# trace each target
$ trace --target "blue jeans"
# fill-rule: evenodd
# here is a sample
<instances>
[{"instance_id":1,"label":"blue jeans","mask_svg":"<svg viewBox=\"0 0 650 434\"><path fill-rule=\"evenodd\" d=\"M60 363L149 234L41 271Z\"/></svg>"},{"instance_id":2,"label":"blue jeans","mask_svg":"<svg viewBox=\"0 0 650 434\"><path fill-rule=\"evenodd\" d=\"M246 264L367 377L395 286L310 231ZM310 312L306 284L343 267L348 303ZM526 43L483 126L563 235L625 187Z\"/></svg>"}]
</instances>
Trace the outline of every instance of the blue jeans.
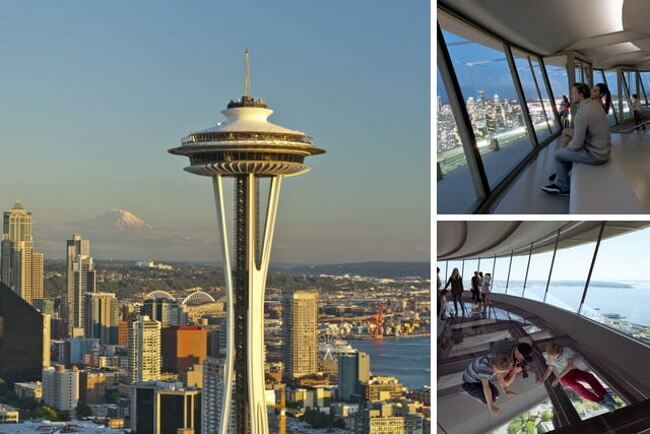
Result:
<instances>
[{"instance_id":1,"label":"blue jeans","mask_svg":"<svg viewBox=\"0 0 650 434\"><path fill-rule=\"evenodd\" d=\"M570 179L569 172L571 169L574 162L592 165L599 165L603 164L608 160L602 160L594 156L585 149L583 148L577 151L565 149L563 148L556 151L555 156L557 164L557 176L556 183L563 191L568 191L570 187Z\"/></svg>"}]
</instances>

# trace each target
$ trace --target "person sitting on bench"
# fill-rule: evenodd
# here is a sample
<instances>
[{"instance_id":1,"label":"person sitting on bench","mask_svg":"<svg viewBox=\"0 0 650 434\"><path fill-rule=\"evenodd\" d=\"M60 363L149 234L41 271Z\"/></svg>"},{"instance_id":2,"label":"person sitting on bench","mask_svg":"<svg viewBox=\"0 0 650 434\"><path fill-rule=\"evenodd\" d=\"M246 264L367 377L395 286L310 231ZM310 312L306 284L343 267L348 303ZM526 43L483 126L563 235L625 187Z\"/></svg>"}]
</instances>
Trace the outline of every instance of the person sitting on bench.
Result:
<instances>
[{"instance_id":1,"label":"person sitting on bench","mask_svg":"<svg viewBox=\"0 0 650 434\"><path fill-rule=\"evenodd\" d=\"M555 195L568 195L570 188L570 172L574 163L581 163L591 165L601 165L608 161L611 150L611 136L606 114L600 102L591 99L591 91L585 83L575 83L571 89L571 97L573 102L579 106L575 118L573 135L566 147L557 149L555 155L557 170L557 177L554 183L541 187L544 192Z\"/></svg>"}]
</instances>

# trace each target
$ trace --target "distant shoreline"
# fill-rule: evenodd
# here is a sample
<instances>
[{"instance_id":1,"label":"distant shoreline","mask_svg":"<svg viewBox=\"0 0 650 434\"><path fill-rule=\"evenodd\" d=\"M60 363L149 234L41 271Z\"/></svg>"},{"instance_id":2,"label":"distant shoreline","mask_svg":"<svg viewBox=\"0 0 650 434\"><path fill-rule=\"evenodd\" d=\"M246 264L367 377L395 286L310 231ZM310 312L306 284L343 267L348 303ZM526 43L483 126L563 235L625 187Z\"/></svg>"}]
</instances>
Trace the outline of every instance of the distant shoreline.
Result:
<instances>
[{"instance_id":1,"label":"distant shoreline","mask_svg":"<svg viewBox=\"0 0 650 434\"><path fill-rule=\"evenodd\" d=\"M432 333L428 332L428 333L415 334L404 336L396 336L392 335L388 336L385 336L381 339L376 339L372 337L365 335L357 335L350 337L344 338L348 341L372 341L393 340L408 339L422 337L430 337Z\"/></svg>"}]
</instances>

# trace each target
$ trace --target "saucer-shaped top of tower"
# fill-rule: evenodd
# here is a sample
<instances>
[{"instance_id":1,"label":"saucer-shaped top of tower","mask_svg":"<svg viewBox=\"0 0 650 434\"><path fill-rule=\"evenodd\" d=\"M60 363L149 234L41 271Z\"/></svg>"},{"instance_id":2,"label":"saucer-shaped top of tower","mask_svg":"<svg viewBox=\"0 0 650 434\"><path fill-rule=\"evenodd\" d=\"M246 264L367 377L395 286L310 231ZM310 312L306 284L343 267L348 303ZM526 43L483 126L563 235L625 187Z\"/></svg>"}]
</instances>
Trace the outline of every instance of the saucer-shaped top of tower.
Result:
<instances>
[{"instance_id":1,"label":"saucer-shaped top of tower","mask_svg":"<svg viewBox=\"0 0 650 434\"><path fill-rule=\"evenodd\" d=\"M192 133L182 139L182 145L169 150L171 154L189 156L190 164L185 170L198 175L211 176L219 175L228 176L236 176L250 173L263 176L283 175L287 176L305 173L310 169L304 164L305 157L326 152L313 145L311 138L302 132L285 128L267 121L272 112L262 100L245 96L238 100L232 100L222 112L227 120L219 123L214 127Z\"/></svg>"}]
</instances>

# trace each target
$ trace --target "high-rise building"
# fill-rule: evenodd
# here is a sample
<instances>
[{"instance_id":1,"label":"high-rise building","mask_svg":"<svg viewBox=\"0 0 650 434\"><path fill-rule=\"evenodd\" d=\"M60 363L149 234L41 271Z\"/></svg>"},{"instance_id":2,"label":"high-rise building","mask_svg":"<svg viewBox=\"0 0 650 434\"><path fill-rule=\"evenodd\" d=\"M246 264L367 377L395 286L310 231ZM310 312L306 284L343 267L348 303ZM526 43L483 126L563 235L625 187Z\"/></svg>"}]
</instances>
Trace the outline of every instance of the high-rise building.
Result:
<instances>
[{"instance_id":1,"label":"high-rise building","mask_svg":"<svg viewBox=\"0 0 650 434\"><path fill-rule=\"evenodd\" d=\"M370 356L366 353L358 352L352 353L343 353L338 356L338 399L347 402L361 400L362 394L362 386L368 383L370 376Z\"/></svg>"},{"instance_id":2,"label":"high-rise building","mask_svg":"<svg viewBox=\"0 0 650 434\"><path fill-rule=\"evenodd\" d=\"M32 214L25 209L18 201L9 211L4 213L3 220L3 232L0 250L2 256L0 260L0 281L6 285L28 302L43 297L43 274L44 258L43 253L34 253L32 230Z\"/></svg>"},{"instance_id":3,"label":"high-rise building","mask_svg":"<svg viewBox=\"0 0 650 434\"><path fill-rule=\"evenodd\" d=\"M92 257L90 255L90 240L84 240L80 234L73 234L72 240L67 240L66 271L67 290L66 297L66 315L69 331L72 335L72 330L76 328L85 329L85 317L84 313L85 303L85 293L96 291L96 281L95 268Z\"/></svg>"},{"instance_id":4,"label":"high-rise building","mask_svg":"<svg viewBox=\"0 0 650 434\"><path fill-rule=\"evenodd\" d=\"M76 409L79 398L79 370L74 366L70 369L65 369L65 365L57 365L42 370L42 378L43 400L46 405L61 411L70 411Z\"/></svg>"},{"instance_id":5,"label":"high-rise building","mask_svg":"<svg viewBox=\"0 0 650 434\"><path fill-rule=\"evenodd\" d=\"M225 381L225 359L212 357L207 357L203 363L202 413L202 433L219 433L221 419L222 417L222 404ZM231 434L235 433L235 420L231 411L227 434ZM231 409L232 410L234 406L234 400Z\"/></svg>"},{"instance_id":6,"label":"high-rise building","mask_svg":"<svg viewBox=\"0 0 650 434\"><path fill-rule=\"evenodd\" d=\"M85 305L84 309L85 321L85 336L92 338L98 338L101 344L106 344L113 345L118 343L118 334L119 320L118 322L119 308L117 299L114 293L98 292L87 292L85 295Z\"/></svg>"},{"instance_id":7,"label":"high-rise building","mask_svg":"<svg viewBox=\"0 0 650 434\"><path fill-rule=\"evenodd\" d=\"M121 346L127 346L128 344L129 321L125 320L120 320L118 326L118 340L117 344Z\"/></svg>"},{"instance_id":8,"label":"high-rise building","mask_svg":"<svg viewBox=\"0 0 650 434\"><path fill-rule=\"evenodd\" d=\"M193 432L194 434L211 433L210 431L201 431L201 391L197 389L184 387L182 383L169 383L158 381L150 381L132 386L131 405L131 429L138 433L165 434L176 434L180 432Z\"/></svg>"},{"instance_id":9,"label":"high-rise building","mask_svg":"<svg viewBox=\"0 0 650 434\"><path fill-rule=\"evenodd\" d=\"M163 370L180 374L188 370L195 364L201 364L207 355L207 330L197 326L172 326L162 329L162 364Z\"/></svg>"},{"instance_id":10,"label":"high-rise building","mask_svg":"<svg viewBox=\"0 0 650 434\"><path fill-rule=\"evenodd\" d=\"M128 360L129 379L132 384L159 379L161 370L161 327L160 322L152 320L145 315L139 317L130 324L128 338L128 348L129 362Z\"/></svg>"},{"instance_id":11,"label":"high-rise building","mask_svg":"<svg viewBox=\"0 0 650 434\"><path fill-rule=\"evenodd\" d=\"M318 305L319 295L317 290L297 290L283 294L283 323L285 351L285 377L289 379L298 378L318 372Z\"/></svg>"},{"instance_id":12,"label":"high-rise building","mask_svg":"<svg viewBox=\"0 0 650 434\"><path fill-rule=\"evenodd\" d=\"M264 295L281 183L284 177L302 174L309 170L304 161L306 157L326 152L313 145L311 138L302 132L285 128L267 121L272 112L263 100L250 97L249 60L246 51L244 93L240 100L232 100L223 112L227 120L208 129L191 134L182 140L182 146L169 150L173 154L189 157L190 166L185 169L193 174L212 177L223 253L227 300L228 333L225 372L226 378L223 403L223 423L218 432L226 434L231 401L235 400L236 433L241 434L268 434L268 424L265 397L264 354ZM233 267L231 267L230 241L228 235L223 182L226 177L234 178L235 203ZM268 183L267 206L260 206L258 196L261 181ZM236 390L232 393L232 375Z\"/></svg>"},{"instance_id":13,"label":"high-rise building","mask_svg":"<svg viewBox=\"0 0 650 434\"><path fill-rule=\"evenodd\" d=\"M149 316L153 320L160 321L162 329L163 327L183 325L183 320L182 309L176 301L160 297L162 298L154 298L145 300L141 309L141 314Z\"/></svg>"},{"instance_id":14,"label":"high-rise building","mask_svg":"<svg viewBox=\"0 0 650 434\"><path fill-rule=\"evenodd\" d=\"M0 377L8 382L14 382L33 381L39 379L43 368L50 365L50 332L49 315L42 314L7 286L0 282Z\"/></svg>"}]
</instances>

